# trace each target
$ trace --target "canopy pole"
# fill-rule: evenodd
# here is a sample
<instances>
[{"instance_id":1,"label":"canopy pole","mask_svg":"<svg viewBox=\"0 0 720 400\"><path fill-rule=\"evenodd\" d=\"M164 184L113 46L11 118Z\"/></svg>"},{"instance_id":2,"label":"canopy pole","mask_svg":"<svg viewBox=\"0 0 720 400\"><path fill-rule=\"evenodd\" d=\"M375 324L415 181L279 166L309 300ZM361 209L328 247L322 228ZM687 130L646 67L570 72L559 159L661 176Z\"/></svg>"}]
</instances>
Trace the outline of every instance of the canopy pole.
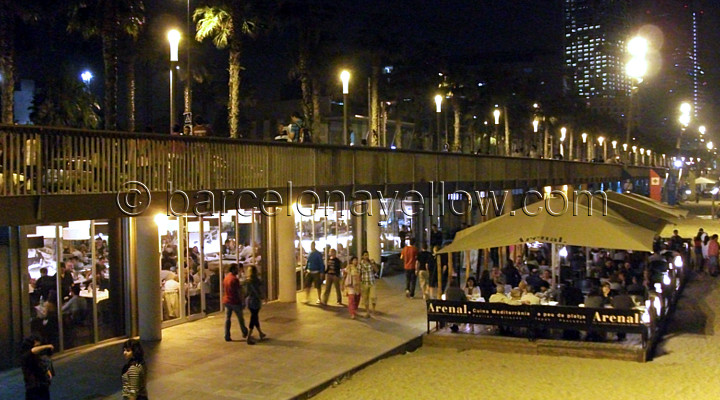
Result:
<instances>
[{"instance_id":1,"label":"canopy pole","mask_svg":"<svg viewBox=\"0 0 720 400\"><path fill-rule=\"evenodd\" d=\"M591 268L592 264L592 261L590 257L590 248L585 246L586 269L586 277L590 277Z\"/></svg>"},{"instance_id":2,"label":"canopy pole","mask_svg":"<svg viewBox=\"0 0 720 400\"><path fill-rule=\"evenodd\" d=\"M471 251L467 250L465 252L465 265L466 273L465 277L466 281L470 276L470 252Z\"/></svg>"},{"instance_id":3,"label":"canopy pole","mask_svg":"<svg viewBox=\"0 0 720 400\"><path fill-rule=\"evenodd\" d=\"M552 281L550 285L553 289L557 290L557 279L556 279L558 272L557 270L558 266L558 260L559 258L557 252L557 246L554 242L550 246L550 251L552 254L551 260L552 264L552 268L549 269L552 271Z\"/></svg>"},{"instance_id":4,"label":"canopy pole","mask_svg":"<svg viewBox=\"0 0 720 400\"><path fill-rule=\"evenodd\" d=\"M453 264L453 253L448 253L448 287L451 285L454 273Z\"/></svg>"},{"instance_id":5,"label":"canopy pole","mask_svg":"<svg viewBox=\"0 0 720 400\"><path fill-rule=\"evenodd\" d=\"M438 282L437 291L438 289L436 299L441 299L442 291L442 268L441 257L438 253L436 256L437 284Z\"/></svg>"}]
</instances>

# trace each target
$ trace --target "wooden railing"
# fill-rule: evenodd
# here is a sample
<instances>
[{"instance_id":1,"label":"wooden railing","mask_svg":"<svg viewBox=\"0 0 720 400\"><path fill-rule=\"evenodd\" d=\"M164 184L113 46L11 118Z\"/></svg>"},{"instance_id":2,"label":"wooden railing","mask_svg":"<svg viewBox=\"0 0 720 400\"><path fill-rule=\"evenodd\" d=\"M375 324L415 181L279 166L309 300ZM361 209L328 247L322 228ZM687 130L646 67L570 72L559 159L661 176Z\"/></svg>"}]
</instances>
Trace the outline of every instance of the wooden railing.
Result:
<instances>
[{"instance_id":1,"label":"wooden railing","mask_svg":"<svg viewBox=\"0 0 720 400\"><path fill-rule=\"evenodd\" d=\"M505 188L520 184L538 185L575 184L619 180L624 167L633 177L648 178L648 167L625 167L618 165L449 153L397 150L381 148L299 144L119 132L93 131L36 127L0 126L0 196L54 195L58 194L117 193L126 181L141 181L152 191L165 191L170 186L188 191L206 189L253 189L283 187L291 180L296 187L312 187L402 185L433 181L460 182Z\"/></svg>"}]
</instances>

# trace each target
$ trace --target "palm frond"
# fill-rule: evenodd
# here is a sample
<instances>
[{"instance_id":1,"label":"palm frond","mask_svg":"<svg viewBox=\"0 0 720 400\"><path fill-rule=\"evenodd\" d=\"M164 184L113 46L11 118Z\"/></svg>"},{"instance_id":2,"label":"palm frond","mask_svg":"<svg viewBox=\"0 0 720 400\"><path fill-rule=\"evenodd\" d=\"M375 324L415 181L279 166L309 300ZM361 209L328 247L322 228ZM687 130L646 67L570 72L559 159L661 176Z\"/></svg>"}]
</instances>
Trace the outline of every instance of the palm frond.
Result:
<instances>
[{"instance_id":1,"label":"palm frond","mask_svg":"<svg viewBox=\"0 0 720 400\"><path fill-rule=\"evenodd\" d=\"M233 25L230 13L225 9L218 7L202 7L195 10L193 18L196 23L196 40L202 41L210 36L216 47L223 48L227 46L232 33Z\"/></svg>"}]
</instances>

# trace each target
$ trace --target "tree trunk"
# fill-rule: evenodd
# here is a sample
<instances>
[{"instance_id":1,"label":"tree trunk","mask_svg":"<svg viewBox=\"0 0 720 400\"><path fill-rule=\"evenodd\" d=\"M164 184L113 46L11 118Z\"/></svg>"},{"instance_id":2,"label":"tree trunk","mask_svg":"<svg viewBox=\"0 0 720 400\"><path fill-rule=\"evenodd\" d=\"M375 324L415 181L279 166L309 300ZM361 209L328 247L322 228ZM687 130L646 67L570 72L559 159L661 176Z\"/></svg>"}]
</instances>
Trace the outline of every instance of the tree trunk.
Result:
<instances>
[{"instance_id":1,"label":"tree trunk","mask_svg":"<svg viewBox=\"0 0 720 400\"><path fill-rule=\"evenodd\" d=\"M370 134L368 140L369 146L379 146L378 140L379 136L378 130L379 126L379 107L378 84L380 73L380 69L379 60L377 60L373 63L372 70L371 93L370 127L369 128Z\"/></svg>"},{"instance_id":2,"label":"tree trunk","mask_svg":"<svg viewBox=\"0 0 720 400\"><path fill-rule=\"evenodd\" d=\"M117 89L118 67L118 50L117 7L116 2L106 0L104 8L102 36L102 47L104 66L105 83L104 126L106 130L117 130Z\"/></svg>"},{"instance_id":3,"label":"tree trunk","mask_svg":"<svg viewBox=\"0 0 720 400\"><path fill-rule=\"evenodd\" d=\"M403 144L402 129L402 115L399 105L401 100L397 102L395 116L396 121L395 122L395 131L393 139L393 143L398 149L402 148Z\"/></svg>"},{"instance_id":4,"label":"tree trunk","mask_svg":"<svg viewBox=\"0 0 720 400\"><path fill-rule=\"evenodd\" d=\"M240 86L240 71L241 67L240 62L240 43L236 44L233 41L229 54L229 90L228 113L228 119L230 138L236 138L240 137L239 132Z\"/></svg>"},{"instance_id":5,"label":"tree trunk","mask_svg":"<svg viewBox=\"0 0 720 400\"><path fill-rule=\"evenodd\" d=\"M298 61L298 69L302 95L302 109L304 117L304 122L306 127L310 127L314 126L313 91L313 87L309 72L309 50L306 42L308 38L302 38L299 48ZM303 37L307 35L307 33L302 33Z\"/></svg>"},{"instance_id":6,"label":"tree trunk","mask_svg":"<svg viewBox=\"0 0 720 400\"><path fill-rule=\"evenodd\" d=\"M461 152L461 144L460 131L461 125L461 112L459 102L455 101L453 102L454 122L454 141L452 151L457 152Z\"/></svg>"},{"instance_id":7,"label":"tree trunk","mask_svg":"<svg viewBox=\"0 0 720 400\"><path fill-rule=\"evenodd\" d=\"M312 106L313 118L311 128L313 135L319 135L321 122L320 99L319 84L314 76L311 80L312 84ZM329 143L329 138L325 137L323 142Z\"/></svg>"},{"instance_id":8,"label":"tree trunk","mask_svg":"<svg viewBox=\"0 0 720 400\"><path fill-rule=\"evenodd\" d=\"M128 124L127 128L129 132L135 132L136 128L136 88L135 65L137 54L134 49L129 49L130 53L128 62L127 75L127 102Z\"/></svg>"},{"instance_id":9,"label":"tree trunk","mask_svg":"<svg viewBox=\"0 0 720 400\"><path fill-rule=\"evenodd\" d=\"M7 8L7 6L1 6L0 11L0 73L1 75L0 84L2 107L0 122L4 124L14 124L14 85L15 81L14 72L14 19Z\"/></svg>"}]
</instances>

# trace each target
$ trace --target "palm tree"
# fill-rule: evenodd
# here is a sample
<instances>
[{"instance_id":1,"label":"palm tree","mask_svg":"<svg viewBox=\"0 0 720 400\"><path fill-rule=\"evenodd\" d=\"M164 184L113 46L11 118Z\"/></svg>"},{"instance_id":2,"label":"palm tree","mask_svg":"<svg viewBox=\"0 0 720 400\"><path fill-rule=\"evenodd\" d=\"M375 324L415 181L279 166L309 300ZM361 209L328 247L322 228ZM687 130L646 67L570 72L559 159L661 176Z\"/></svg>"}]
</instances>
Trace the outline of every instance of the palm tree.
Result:
<instances>
[{"instance_id":1,"label":"palm tree","mask_svg":"<svg viewBox=\"0 0 720 400\"><path fill-rule=\"evenodd\" d=\"M282 0L276 12L277 23L282 30L287 29L294 32L297 38L296 53L296 61L290 73L290 78L296 78L300 81L302 96L302 107L306 126L310 127L312 131L318 132L320 112L320 77L324 75L321 60L332 58L329 52L335 37L331 36L340 20L336 16L345 14L338 7L337 3L331 0Z\"/></svg>"},{"instance_id":2,"label":"palm tree","mask_svg":"<svg viewBox=\"0 0 720 400\"><path fill-rule=\"evenodd\" d=\"M79 32L86 38L91 38L97 36L101 37L104 68L104 128L110 130L117 129L117 103L118 61L118 40L123 32L135 38L144 24L144 5L142 0L73 0L70 6L70 19L67 30Z\"/></svg>"},{"instance_id":3,"label":"palm tree","mask_svg":"<svg viewBox=\"0 0 720 400\"><path fill-rule=\"evenodd\" d=\"M0 74L2 78L0 82L0 100L2 103L2 107L0 111L0 122L6 124L14 124L14 119L15 51L15 30L16 26L19 21L38 21L43 6L47 5L45 1L25 2L13 0L0 0Z\"/></svg>"},{"instance_id":4,"label":"palm tree","mask_svg":"<svg viewBox=\"0 0 720 400\"><path fill-rule=\"evenodd\" d=\"M34 97L30 118L34 124L46 126L58 126L88 129L95 129L100 125L99 106L96 99L84 83L76 79L65 69L61 69L62 73L53 72L44 74L45 80L40 86Z\"/></svg>"},{"instance_id":5,"label":"palm tree","mask_svg":"<svg viewBox=\"0 0 720 400\"><path fill-rule=\"evenodd\" d=\"M258 28L257 21L251 18L248 3L237 1L231 1L219 5L202 7L195 10L193 17L197 23L196 40L201 41L210 37L217 48L229 48L229 75L228 122L231 139L239 137L240 85L240 72L242 68L240 61L242 53L242 35L254 36Z\"/></svg>"}]
</instances>

